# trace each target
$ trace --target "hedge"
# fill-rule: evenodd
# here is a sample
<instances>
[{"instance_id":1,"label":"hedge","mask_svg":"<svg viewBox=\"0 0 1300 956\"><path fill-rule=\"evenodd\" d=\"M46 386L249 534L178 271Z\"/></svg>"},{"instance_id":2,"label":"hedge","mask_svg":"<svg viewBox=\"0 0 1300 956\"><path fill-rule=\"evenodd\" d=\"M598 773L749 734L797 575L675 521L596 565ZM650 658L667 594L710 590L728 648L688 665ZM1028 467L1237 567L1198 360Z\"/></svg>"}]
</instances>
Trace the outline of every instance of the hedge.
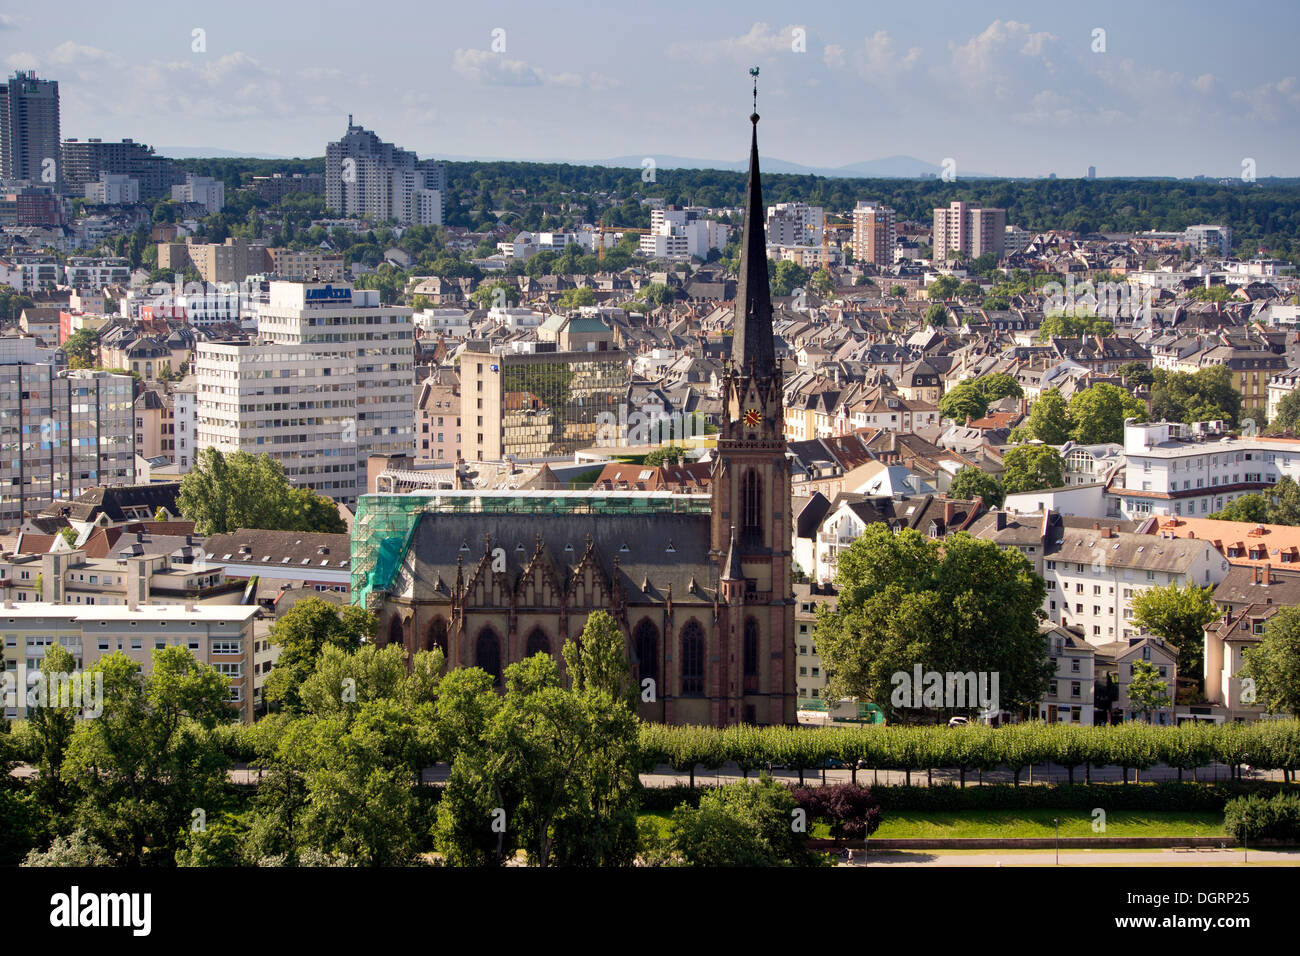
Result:
<instances>
[{"instance_id":1,"label":"hedge","mask_svg":"<svg viewBox=\"0 0 1300 956\"><path fill-rule=\"evenodd\" d=\"M1292 842L1300 842L1300 794L1283 792L1278 792L1270 796L1255 794L1231 800L1225 807L1225 829L1238 843L1270 839Z\"/></svg>"}]
</instances>

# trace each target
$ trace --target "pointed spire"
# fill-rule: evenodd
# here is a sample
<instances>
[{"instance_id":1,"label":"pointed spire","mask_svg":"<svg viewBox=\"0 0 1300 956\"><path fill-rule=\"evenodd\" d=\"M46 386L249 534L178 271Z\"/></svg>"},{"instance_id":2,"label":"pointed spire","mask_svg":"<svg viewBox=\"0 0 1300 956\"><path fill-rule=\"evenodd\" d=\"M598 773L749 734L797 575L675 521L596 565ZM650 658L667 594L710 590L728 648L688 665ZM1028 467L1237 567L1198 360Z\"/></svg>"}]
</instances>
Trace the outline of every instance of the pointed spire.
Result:
<instances>
[{"instance_id":1,"label":"pointed spire","mask_svg":"<svg viewBox=\"0 0 1300 956\"><path fill-rule=\"evenodd\" d=\"M768 276L765 234L765 211L762 198L757 141L757 124L759 117L756 111L749 117L753 125L739 275L734 311L734 325L731 359L742 374L770 375L776 370L772 324L772 308ZM757 78L756 68L750 73ZM756 82L755 78L755 109L756 105Z\"/></svg>"},{"instance_id":2,"label":"pointed spire","mask_svg":"<svg viewBox=\"0 0 1300 956\"><path fill-rule=\"evenodd\" d=\"M731 527L730 543L722 580L738 581L744 580L739 554L738 534L734 523Z\"/></svg>"}]
</instances>

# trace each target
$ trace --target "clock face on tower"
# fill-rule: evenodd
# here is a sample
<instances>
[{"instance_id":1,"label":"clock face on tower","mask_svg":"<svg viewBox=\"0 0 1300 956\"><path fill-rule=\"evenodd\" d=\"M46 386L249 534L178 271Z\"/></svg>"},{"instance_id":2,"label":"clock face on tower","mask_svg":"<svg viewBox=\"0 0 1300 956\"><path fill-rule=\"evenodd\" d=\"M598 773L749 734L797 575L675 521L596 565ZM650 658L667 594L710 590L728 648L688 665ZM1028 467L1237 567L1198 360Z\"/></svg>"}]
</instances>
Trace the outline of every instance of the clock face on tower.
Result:
<instances>
[{"instance_id":1,"label":"clock face on tower","mask_svg":"<svg viewBox=\"0 0 1300 956\"><path fill-rule=\"evenodd\" d=\"M761 423L761 414L757 408L749 408L744 411L743 420L744 425L751 428L756 427Z\"/></svg>"}]
</instances>

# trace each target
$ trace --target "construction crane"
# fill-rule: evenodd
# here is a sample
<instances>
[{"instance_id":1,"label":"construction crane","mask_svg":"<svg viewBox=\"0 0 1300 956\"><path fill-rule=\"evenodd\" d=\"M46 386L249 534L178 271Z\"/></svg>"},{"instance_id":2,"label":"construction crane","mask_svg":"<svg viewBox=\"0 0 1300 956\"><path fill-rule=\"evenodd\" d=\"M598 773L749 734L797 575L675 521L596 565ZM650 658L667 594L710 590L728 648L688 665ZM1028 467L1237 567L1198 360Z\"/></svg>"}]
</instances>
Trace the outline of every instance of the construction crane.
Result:
<instances>
[{"instance_id":1,"label":"construction crane","mask_svg":"<svg viewBox=\"0 0 1300 956\"><path fill-rule=\"evenodd\" d=\"M641 235L650 234L652 230L645 228L615 227L606 227L603 223L599 228L598 255L598 261L603 262L605 251L605 246L604 239L607 232L612 233L629 233Z\"/></svg>"}]
</instances>

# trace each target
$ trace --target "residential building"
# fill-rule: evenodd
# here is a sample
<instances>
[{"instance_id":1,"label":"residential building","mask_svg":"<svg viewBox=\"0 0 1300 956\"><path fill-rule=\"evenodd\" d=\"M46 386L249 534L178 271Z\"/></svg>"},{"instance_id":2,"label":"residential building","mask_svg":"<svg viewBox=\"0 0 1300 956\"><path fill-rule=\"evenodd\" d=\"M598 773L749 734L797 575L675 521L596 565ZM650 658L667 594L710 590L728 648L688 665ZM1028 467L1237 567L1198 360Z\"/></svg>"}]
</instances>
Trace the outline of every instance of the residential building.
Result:
<instances>
[{"instance_id":1,"label":"residential building","mask_svg":"<svg viewBox=\"0 0 1300 956\"><path fill-rule=\"evenodd\" d=\"M69 139L61 143L62 175L69 190L80 195L88 185L99 182L104 175L124 175L138 182L139 201L151 201L168 196L173 185L184 181L184 174L172 160L155 155L153 148L128 139L109 143L95 137L87 140Z\"/></svg>"},{"instance_id":2,"label":"residential building","mask_svg":"<svg viewBox=\"0 0 1300 956\"><path fill-rule=\"evenodd\" d=\"M461 419L462 409L458 373L449 369L438 369L418 384L415 404L417 429L415 459L452 462L461 458Z\"/></svg>"},{"instance_id":3,"label":"residential building","mask_svg":"<svg viewBox=\"0 0 1300 956\"><path fill-rule=\"evenodd\" d=\"M1004 256L1006 231L1006 209L983 208L955 200L946 208L934 208L933 257L936 262L942 263L953 253L960 252L972 259L991 252L1000 259Z\"/></svg>"},{"instance_id":4,"label":"residential building","mask_svg":"<svg viewBox=\"0 0 1300 956\"><path fill-rule=\"evenodd\" d=\"M895 260L897 234L895 209L878 203L859 201L853 212L853 225L852 242L854 259L859 263L868 264L881 268L891 266Z\"/></svg>"},{"instance_id":5,"label":"residential building","mask_svg":"<svg viewBox=\"0 0 1300 956\"><path fill-rule=\"evenodd\" d=\"M766 226L768 243L779 245L821 245L825 223L824 208L795 202L777 204L768 207Z\"/></svg>"},{"instance_id":6,"label":"residential building","mask_svg":"<svg viewBox=\"0 0 1300 956\"><path fill-rule=\"evenodd\" d=\"M58 82L39 79L34 71L16 71L7 83L0 83L0 180L22 180L59 188L58 163L60 155L60 114Z\"/></svg>"},{"instance_id":7,"label":"residential building","mask_svg":"<svg viewBox=\"0 0 1300 956\"><path fill-rule=\"evenodd\" d=\"M376 134L354 124L349 116L348 130L343 138L326 146L325 196L328 209L344 216L359 216L404 224L437 226L442 224L445 168L434 161L420 161L415 154L380 140Z\"/></svg>"},{"instance_id":8,"label":"residential building","mask_svg":"<svg viewBox=\"0 0 1300 956\"><path fill-rule=\"evenodd\" d=\"M1231 255L1232 231L1229 226L1200 224L1188 227L1183 234L1183 239L1192 246L1198 255L1213 255L1226 256Z\"/></svg>"},{"instance_id":9,"label":"residential building","mask_svg":"<svg viewBox=\"0 0 1300 956\"><path fill-rule=\"evenodd\" d=\"M1040 629L1044 638L1052 671L1047 692L1038 705L1038 719L1053 723L1069 723L1091 727L1094 723L1095 662L1096 651L1078 629L1045 622Z\"/></svg>"},{"instance_id":10,"label":"residential building","mask_svg":"<svg viewBox=\"0 0 1300 956\"><path fill-rule=\"evenodd\" d=\"M91 204L132 204L140 201L140 189L138 180L126 174L116 174L101 172L98 180L84 184L84 198Z\"/></svg>"},{"instance_id":11,"label":"residential building","mask_svg":"<svg viewBox=\"0 0 1300 956\"><path fill-rule=\"evenodd\" d=\"M35 602L0 606L0 626L4 632L4 672L13 677L9 686L25 692L8 694L2 702L6 719L22 719L26 714L25 691L51 645L61 645L73 655L78 671L85 673L106 656L119 652L140 665L145 675L152 672L154 651L183 646L198 660L213 667L230 681L229 701L243 722L252 723L255 693L254 656L254 619L260 611L256 606L224 606L185 604L141 604L83 607L61 603Z\"/></svg>"},{"instance_id":12,"label":"residential building","mask_svg":"<svg viewBox=\"0 0 1300 956\"><path fill-rule=\"evenodd\" d=\"M219 213L224 206L224 182L213 178L187 173L184 183L171 186L171 196L174 201L195 204L203 206L207 214Z\"/></svg>"}]
</instances>

